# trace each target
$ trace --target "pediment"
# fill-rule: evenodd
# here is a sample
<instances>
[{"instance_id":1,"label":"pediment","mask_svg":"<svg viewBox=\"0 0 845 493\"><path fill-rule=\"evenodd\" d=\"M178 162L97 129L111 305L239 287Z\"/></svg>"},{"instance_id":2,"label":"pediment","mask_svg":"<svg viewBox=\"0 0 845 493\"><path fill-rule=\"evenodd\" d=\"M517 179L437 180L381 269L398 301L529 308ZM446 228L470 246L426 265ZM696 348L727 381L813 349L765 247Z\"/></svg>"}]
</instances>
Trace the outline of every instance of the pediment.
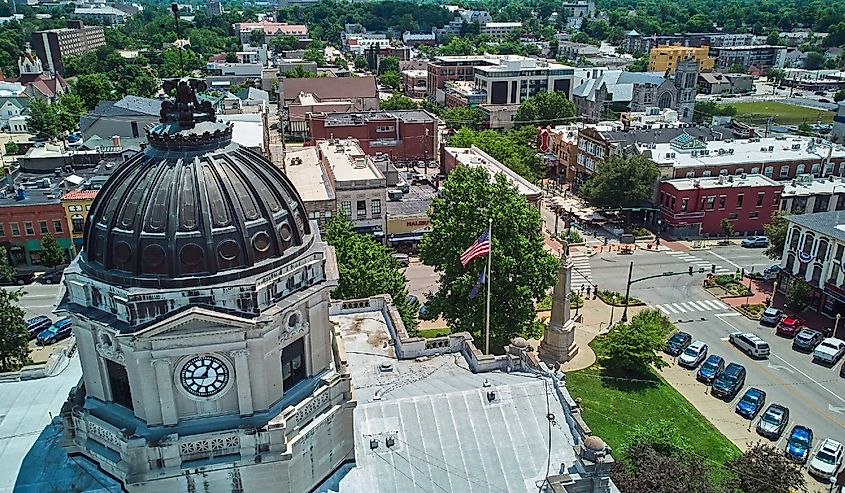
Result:
<instances>
[{"instance_id":1,"label":"pediment","mask_svg":"<svg viewBox=\"0 0 845 493\"><path fill-rule=\"evenodd\" d=\"M153 338L203 334L226 331L234 329L247 329L255 326L254 322L245 318L204 308L192 307L156 323L135 334L135 338L149 339Z\"/></svg>"}]
</instances>

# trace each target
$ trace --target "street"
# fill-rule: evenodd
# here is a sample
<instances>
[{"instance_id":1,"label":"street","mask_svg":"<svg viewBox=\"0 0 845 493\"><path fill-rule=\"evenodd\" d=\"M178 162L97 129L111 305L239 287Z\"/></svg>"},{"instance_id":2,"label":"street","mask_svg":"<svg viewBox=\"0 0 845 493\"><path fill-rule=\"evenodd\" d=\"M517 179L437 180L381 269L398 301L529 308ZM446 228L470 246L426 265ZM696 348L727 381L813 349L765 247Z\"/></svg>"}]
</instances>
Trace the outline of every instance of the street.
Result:
<instances>
[{"instance_id":1,"label":"street","mask_svg":"<svg viewBox=\"0 0 845 493\"><path fill-rule=\"evenodd\" d=\"M796 424L802 424L814 429L817 445L822 439L830 437L845 442L845 380L838 376L840 362L832 368L813 363L811 355L791 350L791 340L775 335L773 328L763 326L741 315L705 291L702 286L704 274L697 271L701 266L709 273L711 264L715 264L718 272L732 272L739 268L760 270L774 263L762 254L762 249L752 250L729 246L705 250L648 252L640 250L632 256L620 256L610 253L598 254L590 259L593 280L604 288L624 293L629 262L634 261L633 279L670 271L684 274L670 277L660 277L632 284L631 295L662 311L682 330L709 345L709 354L717 354L747 367L746 387L758 387L767 393L767 404L777 402L791 409L790 422L786 433ZM728 334L736 330L754 333L770 344L772 354L768 359L753 360L728 343ZM705 387L695 381L694 371L688 371L688 383L678 389L681 393L700 392ZM723 404L730 412L744 390L732 402ZM689 264L696 270L692 277L687 274ZM785 435L775 445L780 448L784 447Z\"/></svg>"},{"instance_id":2,"label":"street","mask_svg":"<svg viewBox=\"0 0 845 493\"><path fill-rule=\"evenodd\" d=\"M38 283L33 283L25 286L3 286L2 289L13 290L22 288L25 293L20 300L20 306L25 312L25 320L40 315L46 315L55 321L59 319L53 312L55 308L60 289L60 285L46 285ZM30 357L35 363L46 361L50 353L57 348L68 343L66 339L55 344L48 346L39 346L35 344L35 340L30 341L29 346L31 350Z\"/></svg>"}]
</instances>

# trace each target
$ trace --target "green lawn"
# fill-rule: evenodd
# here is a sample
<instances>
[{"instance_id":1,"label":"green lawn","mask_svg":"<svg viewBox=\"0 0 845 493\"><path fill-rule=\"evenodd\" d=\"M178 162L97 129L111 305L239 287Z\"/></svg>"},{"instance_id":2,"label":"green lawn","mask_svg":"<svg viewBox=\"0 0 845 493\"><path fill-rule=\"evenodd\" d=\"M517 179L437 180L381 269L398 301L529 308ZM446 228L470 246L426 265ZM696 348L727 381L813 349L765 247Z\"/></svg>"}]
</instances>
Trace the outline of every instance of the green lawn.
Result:
<instances>
[{"instance_id":1,"label":"green lawn","mask_svg":"<svg viewBox=\"0 0 845 493\"><path fill-rule=\"evenodd\" d=\"M630 427L651 420L657 421L668 419L673 421L675 425L694 447L696 453L721 463L740 454L739 449L701 415L685 398L654 371L642 376L628 375L616 375L603 369L597 364L587 369L566 374L566 385L573 398L581 398L584 419L594 433L602 438L616 451L621 452L621 446ZM614 380L616 376L626 378L638 378L649 382ZM599 354L601 350L601 340L597 339L591 345Z\"/></svg>"},{"instance_id":2,"label":"green lawn","mask_svg":"<svg viewBox=\"0 0 845 493\"><path fill-rule=\"evenodd\" d=\"M776 125L798 125L804 122L811 124L818 122L827 123L832 122L834 112L770 101L762 101L760 102L749 102L737 103L723 102L723 105L732 105L738 110L736 116L738 120L761 124L770 116L774 117Z\"/></svg>"},{"instance_id":3,"label":"green lawn","mask_svg":"<svg viewBox=\"0 0 845 493\"><path fill-rule=\"evenodd\" d=\"M443 327L442 328L438 328L420 329L417 333L419 337L428 338L433 338L448 335L452 332L447 328Z\"/></svg>"}]
</instances>

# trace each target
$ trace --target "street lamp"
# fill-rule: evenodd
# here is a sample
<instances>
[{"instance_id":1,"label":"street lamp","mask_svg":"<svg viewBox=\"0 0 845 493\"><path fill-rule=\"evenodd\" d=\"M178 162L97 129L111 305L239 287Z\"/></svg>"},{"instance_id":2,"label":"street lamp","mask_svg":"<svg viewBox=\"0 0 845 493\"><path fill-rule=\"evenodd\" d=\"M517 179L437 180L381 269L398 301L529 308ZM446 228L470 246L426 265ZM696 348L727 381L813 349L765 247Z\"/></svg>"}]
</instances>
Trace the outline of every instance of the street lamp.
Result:
<instances>
[{"instance_id":1,"label":"street lamp","mask_svg":"<svg viewBox=\"0 0 845 493\"><path fill-rule=\"evenodd\" d=\"M770 306L774 306L774 300L777 294L778 282L776 279L773 283L773 287L772 294L770 302Z\"/></svg>"},{"instance_id":2,"label":"street lamp","mask_svg":"<svg viewBox=\"0 0 845 493\"><path fill-rule=\"evenodd\" d=\"M840 323L841 314L837 313L835 319L835 324L833 332L831 335L831 337L836 337L836 333L838 329L839 321Z\"/></svg>"},{"instance_id":3,"label":"street lamp","mask_svg":"<svg viewBox=\"0 0 845 493\"><path fill-rule=\"evenodd\" d=\"M660 247L660 236L662 229L662 220L658 219L657 222L657 232L655 242L656 247Z\"/></svg>"},{"instance_id":4,"label":"street lamp","mask_svg":"<svg viewBox=\"0 0 845 493\"><path fill-rule=\"evenodd\" d=\"M629 267L629 271L626 286L626 291L624 299L624 308L623 313L621 318L621 322L624 323L628 320L627 314L629 301L629 297L631 284L631 280L633 267L633 261L631 261Z\"/></svg>"},{"instance_id":5,"label":"street lamp","mask_svg":"<svg viewBox=\"0 0 845 493\"><path fill-rule=\"evenodd\" d=\"M837 479L835 475L829 478L830 486L829 493L833 493L835 489L837 480Z\"/></svg>"}]
</instances>

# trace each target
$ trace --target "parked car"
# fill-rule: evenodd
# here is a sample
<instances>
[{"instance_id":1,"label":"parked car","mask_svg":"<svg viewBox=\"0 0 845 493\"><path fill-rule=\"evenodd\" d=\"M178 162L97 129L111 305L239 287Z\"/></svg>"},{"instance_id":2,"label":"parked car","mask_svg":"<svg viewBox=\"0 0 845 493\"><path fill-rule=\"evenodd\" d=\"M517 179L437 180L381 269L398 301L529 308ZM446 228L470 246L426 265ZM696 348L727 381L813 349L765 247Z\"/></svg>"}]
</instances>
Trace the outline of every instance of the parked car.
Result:
<instances>
[{"instance_id":1,"label":"parked car","mask_svg":"<svg viewBox=\"0 0 845 493\"><path fill-rule=\"evenodd\" d=\"M793 340L792 347L795 350L808 353L813 352L816 347L821 343L824 338L824 334L811 329L805 328L800 330Z\"/></svg>"},{"instance_id":2,"label":"parked car","mask_svg":"<svg viewBox=\"0 0 845 493\"><path fill-rule=\"evenodd\" d=\"M32 272L25 273L17 273L13 278L9 279L4 277L0 277L0 285L25 285L30 284L34 281L34 276Z\"/></svg>"},{"instance_id":3,"label":"parked car","mask_svg":"<svg viewBox=\"0 0 845 493\"><path fill-rule=\"evenodd\" d=\"M410 262L410 258L409 255L402 253L394 253L393 256L396 260L400 267L408 267Z\"/></svg>"},{"instance_id":4,"label":"parked car","mask_svg":"<svg viewBox=\"0 0 845 493\"><path fill-rule=\"evenodd\" d=\"M769 246L769 239L765 236L752 236L742 240L741 246L747 248L765 248Z\"/></svg>"},{"instance_id":5,"label":"parked car","mask_svg":"<svg viewBox=\"0 0 845 493\"><path fill-rule=\"evenodd\" d=\"M678 359L678 365L691 369L694 369L707 357L708 347L703 341L697 340L688 346L680 355Z\"/></svg>"},{"instance_id":6,"label":"parked car","mask_svg":"<svg viewBox=\"0 0 845 493\"><path fill-rule=\"evenodd\" d=\"M60 282L63 276L64 270L58 270L53 272L43 274L36 279L41 283L46 284L56 284Z\"/></svg>"},{"instance_id":7,"label":"parked car","mask_svg":"<svg viewBox=\"0 0 845 493\"><path fill-rule=\"evenodd\" d=\"M54 343L69 337L72 331L72 323L70 318L64 318L55 322L48 328L39 333L36 339L36 344L44 346Z\"/></svg>"},{"instance_id":8,"label":"parked car","mask_svg":"<svg viewBox=\"0 0 845 493\"><path fill-rule=\"evenodd\" d=\"M678 356L691 344L692 340L691 335L685 332L678 332L669 338L666 344L665 352L672 356Z\"/></svg>"},{"instance_id":9,"label":"parked car","mask_svg":"<svg viewBox=\"0 0 845 493\"><path fill-rule=\"evenodd\" d=\"M781 319L783 315L782 311L778 309L771 307L767 307L762 313L760 319L760 324L762 325L777 326Z\"/></svg>"},{"instance_id":10,"label":"parked car","mask_svg":"<svg viewBox=\"0 0 845 493\"><path fill-rule=\"evenodd\" d=\"M843 455L843 444L829 437L821 442L819 448L810 460L808 466L808 471L812 474L825 479L835 476L842 463Z\"/></svg>"},{"instance_id":11,"label":"parked car","mask_svg":"<svg viewBox=\"0 0 845 493\"><path fill-rule=\"evenodd\" d=\"M739 349L748 355L755 358L766 358L770 353L770 347L766 342L756 335L752 333L732 332L729 336L729 341Z\"/></svg>"},{"instance_id":12,"label":"parked car","mask_svg":"<svg viewBox=\"0 0 845 493\"><path fill-rule=\"evenodd\" d=\"M824 103L830 103L831 101L829 99L825 98L821 98L820 97L819 102Z\"/></svg>"},{"instance_id":13,"label":"parked car","mask_svg":"<svg viewBox=\"0 0 845 493\"><path fill-rule=\"evenodd\" d=\"M725 368L725 360L721 356L715 355L710 355L705 361L696 374L696 379L707 384L711 384Z\"/></svg>"},{"instance_id":14,"label":"parked car","mask_svg":"<svg viewBox=\"0 0 845 493\"><path fill-rule=\"evenodd\" d=\"M729 401L733 399L744 386L746 375L746 370L743 366L736 363L730 363L723 372L719 374L713 382L711 390L711 394L716 397L722 398Z\"/></svg>"},{"instance_id":15,"label":"parked car","mask_svg":"<svg viewBox=\"0 0 845 493\"><path fill-rule=\"evenodd\" d=\"M831 337L823 340L813 351L813 357L814 361L820 361L825 363L834 364L845 354L845 341L840 339Z\"/></svg>"},{"instance_id":16,"label":"parked car","mask_svg":"<svg viewBox=\"0 0 845 493\"><path fill-rule=\"evenodd\" d=\"M28 331L30 340L35 338L38 334L52 325L53 321L48 317L42 315L29 319L25 321L25 325Z\"/></svg>"},{"instance_id":17,"label":"parked car","mask_svg":"<svg viewBox=\"0 0 845 493\"><path fill-rule=\"evenodd\" d=\"M781 336L792 337L796 335L804 326L804 321L796 316L790 315L784 318L777 324L776 333Z\"/></svg>"},{"instance_id":18,"label":"parked car","mask_svg":"<svg viewBox=\"0 0 845 493\"><path fill-rule=\"evenodd\" d=\"M800 425L795 425L791 431L786 443L785 452L787 456L802 464L806 463L809 455L809 451L812 449L813 437L813 432L810 428Z\"/></svg>"},{"instance_id":19,"label":"parked car","mask_svg":"<svg viewBox=\"0 0 845 493\"><path fill-rule=\"evenodd\" d=\"M845 364L844 362L840 368L840 373L839 371L840 377L845 378Z\"/></svg>"},{"instance_id":20,"label":"parked car","mask_svg":"<svg viewBox=\"0 0 845 493\"><path fill-rule=\"evenodd\" d=\"M772 440L778 440L784 431L788 423L790 413L787 407L776 404L770 404L761 417L756 426L757 433Z\"/></svg>"},{"instance_id":21,"label":"parked car","mask_svg":"<svg viewBox=\"0 0 845 493\"><path fill-rule=\"evenodd\" d=\"M763 276L764 280L771 280L775 279L781 270L780 264L775 264L763 270Z\"/></svg>"},{"instance_id":22,"label":"parked car","mask_svg":"<svg viewBox=\"0 0 845 493\"><path fill-rule=\"evenodd\" d=\"M419 299L414 295L409 293L406 297L408 303L411 307L412 309L417 310L420 305Z\"/></svg>"},{"instance_id":23,"label":"parked car","mask_svg":"<svg viewBox=\"0 0 845 493\"><path fill-rule=\"evenodd\" d=\"M429 320L433 319L432 313L429 308L426 304L424 304L419 308L418 315L421 320Z\"/></svg>"},{"instance_id":24,"label":"parked car","mask_svg":"<svg viewBox=\"0 0 845 493\"><path fill-rule=\"evenodd\" d=\"M748 419L753 419L758 414L765 404L766 398L766 392L757 388L752 387L747 390L736 405L735 411L740 415Z\"/></svg>"}]
</instances>

